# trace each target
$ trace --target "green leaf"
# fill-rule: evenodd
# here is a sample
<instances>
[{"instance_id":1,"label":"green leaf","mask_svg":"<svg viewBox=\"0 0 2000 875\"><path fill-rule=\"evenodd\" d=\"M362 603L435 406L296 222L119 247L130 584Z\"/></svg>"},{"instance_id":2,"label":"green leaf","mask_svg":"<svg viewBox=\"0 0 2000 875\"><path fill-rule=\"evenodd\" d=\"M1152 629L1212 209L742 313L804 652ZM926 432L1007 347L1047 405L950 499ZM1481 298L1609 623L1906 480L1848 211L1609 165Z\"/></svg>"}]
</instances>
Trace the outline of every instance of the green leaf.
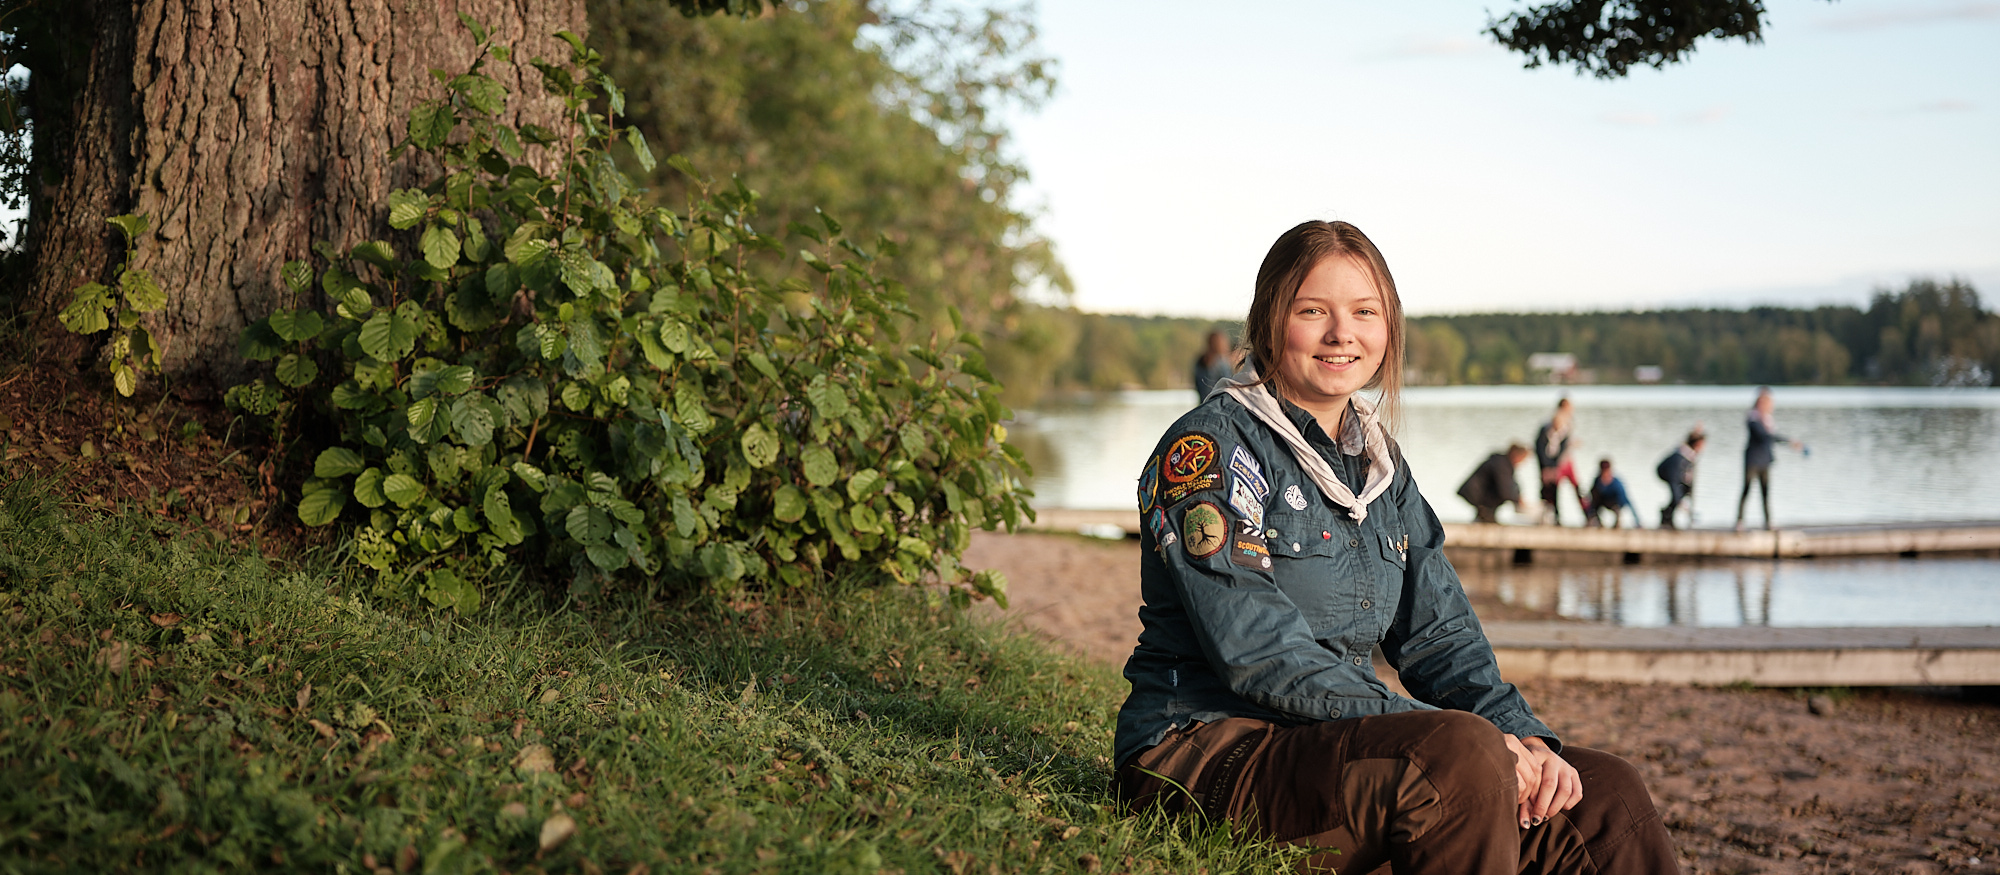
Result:
<instances>
[{"instance_id":1,"label":"green leaf","mask_svg":"<svg viewBox=\"0 0 2000 875\"><path fill-rule=\"evenodd\" d=\"M777 458L780 450L780 442L778 436L760 423L752 423L743 433L741 443L745 458L752 467L761 468L768 466Z\"/></svg>"},{"instance_id":2,"label":"green leaf","mask_svg":"<svg viewBox=\"0 0 2000 875\"><path fill-rule=\"evenodd\" d=\"M338 303L336 313L345 318L359 320L367 316L373 309L372 299L365 289L358 287L345 288L337 297Z\"/></svg>"},{"instance_id":3,"label":"green leaf","mask_svg":"<svg viewBox=\"0 0 2000 875\"><path fill-rule=\"evenodd\" d=\"M582 411L590 405L592 399L589 390L579 383L572 382L564 384L560 394L560 398L565 407L572 411Z\"/></svg>"},{"instance_id":4,"label":"green leaf","mask_svg":"<svg viewBox=\"0 0 2000 875\"><path fill-rule=\"evenodd\" d=\"M400 265L394 255L394 251L386 241L369 241L356 245L351 251L351 255L377 267L386 272L393 273L400 270Z\"/></svg>"},{"instance_id":5,"label":"green leaf","mask_svg":"<svg viewBox=\"0 0 2000 875\"><path fill-rule=\"evenodd\" d=\"M633 151L634 157L642 172L648 174L652 173L657 165L656 159L643 135L636 126L628 126L624 130L626 140Z\"/></svg>"},{"instance_id":6,"label":"green leaf","mask_svg":"<svg viewBox=\"0 0 2000 875\"><path fill-rule=\"evenodd\" d=\"M599 508L587 505L581 505L571 509L565 519L565 530L576 542L585 546L604 543L613 530L614 524L609 515Z\"/></svg>"},{"instance_id":7,"label":"green leaf","mask_svg":"<svg viewBox=\"0 0 2000 875\"><path fill-rule=\"evenodd\" d=\"M148 271L128 269L121 273L119 280L126 304L131 309L142 313L158 311L166 305L166 294L155 282Z\"/></svg>"},{"instance_id":8,"label":"green leaf","mask_svg":"<svg viewBox=\"0 0 2000 875\"><path fill-rule=\"evenodd\" d=\"M404 409L409 429L414 434L425 433L429 431L438 411L438 399L434 397L425 397L412 402Z\"/></svg>"},{"instance_id":9,"label":"green leaf","mask_svg":"<svg viewBox=\"0 0 2000 875\"><path fill-rule=\"evenodd\" d=\"M346 504L347 498L345 491L337 489L321 489L304 496L298 505L297 513L301 521L310 526L320 526L334 521Z\"/></svg>"},{"instance_id":10,"label":"green leaf","mask_svg":"<svg viewBox=\"0 0 2000 875\"><path fill-rule=\"evenodd\" d=\"M855 530L868 533L881 533L881 525L878 514L869 506L864 504L857 504L852 507L849 514L850 520Z\"/></svg>"},{"instance_id":11,"label":"green leaf","mask_svg":"<svg viewBox=\"0 0 2000 875\"><path fill-rule=\"evenodd\" d=\"M519 521L512 510L509 495L501 488L492 488L487 491L482 504L482 509L490 531L504 543L511 546L518 544L524 539L525 533Z\"/></svg>"},{"instance_id":12,"label":"green leaf","mask_svg":"<svg viewBox=\"0 0 2000 875\"><path fill-rule=\"evenodd\" d=\"M109 304L106 298L107 287L91 281L75 289L73 301L58 314L58 321L72 333L88 335L108 329L110 321L107 311Z\"/></svg>"},{"instance_id":13,"label":"green leaf","mask_svg":"<svg viewBox=\"0 0 2000 875\"><path fill-rule=\"evenodd\" d=\"M417 105L410 112L408 126L408 137L419 149L432 150L444 144L457 124L457 120L448 103L441 101L427 101Z\"/></svg>"},{"instance_id":14,"label":"green leaf","mask_svg":"<svg viewBox=\"0 0 2000 875\"><path fill-rule=\"evenodd\" d=\"M669 319L663 322L658 332L660 341L668 350L676 354L685 355L693 345L687 326L677 321Z\"/></svg>"},{"instance_id":15,"label":"green leaf","mask_svg":"<svg viewBox=\"0 0 2000 875\"><path fill-rule=\"evenodd\" d=\"M300 342L316 338L324 328L324 322L319 313L311 310L280 310L272 313L268 318L268 323L271 329L278 337L287 342Z\"/></svg>"},{"instance_id":16,"label":"green leaf","mask_svg":"<svg viewBox=\"0 0 2000 875\"><path fill-rule=\"evenodd\" d=\"M122 361L113 365L112 372L114 383L114 387L121 396L128 397L132 396L136 390L138 376L136 370Z\"/></svg>"},{"instance_id":17,"label":"green leaf","mask_svg":"<svg viewBox=\"0 0 2000 875\"><path fill-rule=\"evenodd\" d=\"M710 416L706 407L706 400L698 386L691 380L683 380L675 386L675 417L680 424L696 435L706 434L714 425L714 421Z\"/></svg>"},{"instance_id":18,"label":"green leaf","mask_svg":"<svg viewBox=\"0 0 2000 875\"><path fill-rule=\"evenodd\" d=\"M468 446L479 447L490 443L495 425L494 411L487 406L488 401L482 396L474 395L461 398L453 405L451 422L454 431Z\"/></svg>"},{"instance_id":19,"label":"green leaf","mask_svg":"<svg viewBox=\"0 0 2000 875\"><path fill-rule=\"evenodd\" d=\"M108 218L107 222L120 229L129 244L134 242L147 231L150 225L148 216L141 214L128 214Z\"/></svg>"},{"instance_id":20,"label":"green leaf","mask_svg":"<svg viewBox=\"0 0 2000 875\"><path fill-rule=\"evenodd\" d=\"M239 336L239 353L243 358L253 361L265 361L276 357L286 350L285 341L271 327L267 319L255 322L245 328Z\"/></svg>"},{"instance_id":21,"label":"green leaf","mask_svg":"<svg viewBox=\"0 0 2000 875\"><path fill-rule=\"evenodd\" d=\"M457 13L462 25L472 32L475 42L484 44L487 40L487 30L479 21L467 13L461 11Z\"/></svg>"},{"instance_id":22,"label":"green leaf","mask_svg":"<svg viewBox=\"0 0 2000 875\"><path fill-rule=\"evenodd\" d=\"M760 352L753 351L746 356L752 366L766 377L774 381L779 379L778 371L769 358Z\"/></svg>"},{"instance_id":23,"label":"green leaf","mask_svg":"<svg viewBox=\"0 0 2000 875\"><path fill-rule=\"evenodd\" d=\"M794 485L786 484L778 489L773 497L774 508L773 514L780 522L795 523L802 519L807 509L807 504L803 495Z\"/></svg>"},{"instance_id":24,"label":"green leaf","mask_svg":"<svg viewBox=\"0 0 2000 875\"><path fill-rule=\"evenodd\" d=\"M433 374L432 392L444 395L458 395L470 390L478 374L472 367L464 365L453 365L438 370Z\"/></svg>"},{"instance_id":25,"label":"green leaf","mask_svg":"<svg viewBox=\"0 0 2000 875\"><path fill-rule=\"evenodd\" d=\"M318 374L318 365L311 357L294 353L283 356L276 365L274 373L279 382L290 388L300 388L313 382Z\"/></svg>"},{"instance_id":26,"label":"green leaf","mask_svg":"<svg viewBox=\"0 0 2000 875\"><path fill-rule=\"evenodd\" d=\"M808 398L822 416L829 419L839 419L846 416L849 407L847 392L841 385L830 383L824 374L814 377L806 392Z\"/></svg>"},{"instance_id":27,"label":"green leaf","mask_svg":"<svg viewBox=\"0 0 2000 875\"><path fill-rule=\"evenodd\" d=\"M371 508L378 508L384 505L388 500L384 492L384 472L378 468L368 468L357 476L353 491L354 497L365 506Z\"/></svg>"},{"instance_id":28,"label":"green leaf","mask_svg":"<svg viewBox=\"0 0 2000 875\"><path fill-rule=\"evenodd\" d=\"M312 285L313 273L310 267L304 260L292 260L286 262L281 271L281 275L287 286L293 294L303 294Z\"/></svg>"},{"instance_id":29,"label":"green leaf","mask_svg":"<svg viewBox=\"0 0 2000 875\"><path fill-rule=\"evenodd\" d=\"M422 222L430 206L430 197L419 189L399 189L391 192L388 197L389 207L389 222L392 228L399 230L407 230Z\"/></svg>"},{"instance_id":30,"label":"green leaf","mask_svg":"<svg viewBox=\"0 0 2000 875\"><path fill-rule=\"evenodd\" d=\"M462 95L470 106L488 115L498 115L505 109L506 89L489 77L479 74L462 74L452 80L448 87Z\"/></svg>"},{"instance_id":31,"label":"green leaf","mask_svg":"<svg viewBox=\"0 0 2000 875\"><path fill-rule=\"evenodd\" d=\"M431 223L423 233L420 242L420 247L426 262L440 270L448 270L457 263L460 251L460 241L455 233L440 223Z\"/></svg>"},{"instance_id":32,"label":"green leaf","mask_svg":"<svg viewBox=\"0 0 2000 875\"><path fill-rule=\"evenodd\" d=\"M878 491L880 486L884 479L880 472L872 468L865 468L856 472L849 480L847 486L847 493L851 501L861 502L871 495Z\"/></svg>"},{"instance_id":33,"label":"green leaf","mask_svg":"<svg viewBox=\"0 0 2000 875\"><path fill-rule=\"evenodd\" d=\"M538 467L524 462L515 462L510 469L518 476L532 489L539 494L547 489L546 476Z\"/></svg>"},{"instance_id":34,"label":"green leaf","mask_svg":"<svg viewBox=\"0 0 2000 875\"><path fill-rule=\"evenodd\" d=\"M478 531L481 527L478 514L468 507L458 507L453 511L451 525L461 533L470 533Z\"/></svg>"},{"instance_id":35,"label":"green leaf","mask_svg":"<svg viewBox=\"0 0 2000 875\"><path fill-rule=\"evenodd\" d=\"M423 484L410 475L399 473L393 473L384 478L381 485L382 494L402 508L407 508L423 498L427 490Z\"/></svg>"},{"instance_id":36,"label":"green leaf","mask_svg":"<svg viewBox=\"0 0 2000 875\"><path fill-rule=\"evenodd\" d=\"M1007 595L1007 580L1002 572L992 569L985 569L972 576L971 585L974 592L992 598L1000 608L1005 609L1009 606Z\"/></svg>"},{"instance_id":37,"label":"green leaf","mask_svg":"<svg viewBox=\"0 0 2000 875\"><path fill-rule=\"evenodd\" d=\"M383 362L398 361L412 352L419 334L419 325L411 316L412 309L421 318L421 310L407 302L393 311L379 311L362 324L358 337L362 351L369 356Z\"/></svg>"},{"instance_id":38,"label":"green leaf","mask_svg":"<svg viewBox=\"0 0 2000 875\"><path fill-rule=\"evenodd\" d=\"M801 455L803 473L811 485L818 487L831 486L839 475L839 465L834 453L823 445L816 444L805 449Z\"/></svg>"}]
</instances>

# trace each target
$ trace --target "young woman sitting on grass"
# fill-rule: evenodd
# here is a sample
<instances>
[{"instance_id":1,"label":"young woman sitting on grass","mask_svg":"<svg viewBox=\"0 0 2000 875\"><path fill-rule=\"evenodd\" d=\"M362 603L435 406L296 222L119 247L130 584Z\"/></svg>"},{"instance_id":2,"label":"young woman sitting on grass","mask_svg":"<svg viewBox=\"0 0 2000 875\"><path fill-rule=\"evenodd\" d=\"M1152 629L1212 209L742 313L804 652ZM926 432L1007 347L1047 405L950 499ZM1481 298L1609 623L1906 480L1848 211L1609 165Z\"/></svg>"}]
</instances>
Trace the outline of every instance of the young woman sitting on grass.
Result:
<instances>
[{"instance_id":1,"label":"young woman sitting on grass","mask_svg":"<svg viewBox=\"0 0 2000 875\"><path fill-rule=\"evenodd\" d=\"M1115 790L1126 803L1225 819L1247 833L1321 849L1309 865L1362 874L1387 863L1397 873L1670 873L1678 870L1669 838L1637 771L1616 756L1563 744L1497 671L1494 655L1445 555L1443 532L1383 423L1382 411L1395 411L1404 357L1404 318L1394 282L1377 248L1352 224L1312 221L1280 236L1259 270L1245 330L1251 370L1225 382L1168 430L1139 478L1139 501L1143 518L1142 633L1124 672L1133 687L1117 721ZM1370 654L1379 644L1413 698L1395 694L1374 674ZM1379 388L1377 404L1356 393Z\"/></svg>"}]
</instances>

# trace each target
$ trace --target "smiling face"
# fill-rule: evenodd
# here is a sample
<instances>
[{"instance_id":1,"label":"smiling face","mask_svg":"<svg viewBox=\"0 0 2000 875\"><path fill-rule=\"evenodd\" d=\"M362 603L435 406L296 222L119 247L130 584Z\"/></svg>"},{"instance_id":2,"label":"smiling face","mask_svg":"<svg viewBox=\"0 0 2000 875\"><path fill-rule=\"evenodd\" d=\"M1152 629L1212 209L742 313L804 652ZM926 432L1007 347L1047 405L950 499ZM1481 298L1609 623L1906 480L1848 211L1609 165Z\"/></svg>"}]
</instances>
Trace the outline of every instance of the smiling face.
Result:
<instances>
[{"instance_id":1,"label":"smiling face","mask_svg":"<svg viewBox=\"0 0 2000 875\"><path fill-rule=\"evenodd\" d=\"M1315 416L1329 435L1335 435L1351 394L1371 384L1382 367L1390 342L1389 305L1368 271L1351 257L1335 256L1321 260L1305 277L1284 317L1283 348L1278 357L1277 378L1286 397Z\"/></svg>"}]
</instances>

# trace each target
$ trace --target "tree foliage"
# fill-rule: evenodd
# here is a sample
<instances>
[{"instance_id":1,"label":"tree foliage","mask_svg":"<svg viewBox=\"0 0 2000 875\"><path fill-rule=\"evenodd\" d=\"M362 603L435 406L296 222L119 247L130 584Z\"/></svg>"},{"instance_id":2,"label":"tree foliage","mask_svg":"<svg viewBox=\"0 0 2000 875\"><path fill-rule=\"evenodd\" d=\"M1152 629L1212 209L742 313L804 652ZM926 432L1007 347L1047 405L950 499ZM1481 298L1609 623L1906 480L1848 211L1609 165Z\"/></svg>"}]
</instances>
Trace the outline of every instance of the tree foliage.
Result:
<instances>
[{"instance_id":1,"label":"tree foliage","mask_svg":"<svg viewBox=\"0 0 2000 875\"><path fill-rule=\"evenodd\" d=\"M1825 306L1811 309L1677 310L1630 313L1479 314L1414 318L1410 323L1408 367L1417 383L1512 383L1526 381L1525 358L1533 352L1569 352L1606 382L1627 382L1638 365L1659 366L1667 382L1807 384L1867 383L1905 385L1984 386L2000 371L2000 315L1982 309L1976 290L1966 282L1917 279L1898 291L1878 291L1869 307Z\"/></svg>"},{"instance_id":2,"label":"tree foliage","mask_svg":"<svg viewBox=\"0 0 2000 875\"><path fill-rule=\"evenodd\" d=\"M321 266L292 262L282 272L298 301L249 327L242 340L245 357L274 363L269 377L230 390L229 403L287 430L312 419L333 423L334 436L316 455L297 513L309 526L353 519L357 558L380 573L383 589L469 610L478 605L487 570L509 560L560 571L582 595L610 584L736 589L810 585L844 569L879 570L881 580L963 583L953 595L1004 595L996 574L967 575L955 562L973 526L1012 525L1027 509L1019 452L1005 444L1004 408L970 331L905 346L897 328L911 315L901 285L874 272L893 241L863 246L824 213L791 229L806 246L795 250L753 226L757 197L746 186L694 184L685 213L645 203L608 148L619 142L643 171L663 165L694 176L686 158L658 162L638 129L620 124L626 96L599 68L602 57L571 35L572 66L534 63L570 110L570 132L499 124L508 94L479 67L506 51L469 22L485 53L469 72L439 75L444 94L411 110L405 147L429 154L441 171L426 187L395 191L385 207L403 242L317 248ZM539 147L560 157L552 176L525 153Z\"/></svg>"},{"instance_id":3,"label":"tree foliage","mask_svg":"<svg viewBox=\"0 0 2000 875\"><path fill-rule=\"evenodd\" d=\"M816 208L839 216L863 240L884 234L898 243L901 255L883 273L907 285L924 329L948 330L953 306L994 352L1003 382L1013 383L1011 366L1033 360L1006 349L1017 342L1033 348L1041 339L1023 332L1018 291L1027 287L1066 292L1069 281L1018 199L1026 173L1009 150L1003 115L1010 108L1034 108L1053 89L1053 62L1037 52L1034 27L1023 11L970 8L926 1L900 4L834 0L772 3L760 18L686 18L647 0L594 0L590 7L593 44L605 51L607 72L628 86L628 117L660 150L684 155L703 171L732 174L761 195L760 212L773 227L811 221ZM688 201L694 182L663 169L638 176L653 201L675 207Z\"/></svg>"},{"instance_id":4,"label":"tree foliage","mask_svg":"<svg viewBox=\"0 0 2000 875\"><path fill-rule=\"evenodd\" d=\"M1765 11L1763 0L1559 0L1490 20L1485 31L1505 47L1526 56L1525 67L1532 68L1547 64L1572 66L1579 72L1606 79L1624 77L1634 65L1658 68L1683 61L1703 39L1734 39L1753 44L1761 42Z\"/></svg>"}]
</instances>

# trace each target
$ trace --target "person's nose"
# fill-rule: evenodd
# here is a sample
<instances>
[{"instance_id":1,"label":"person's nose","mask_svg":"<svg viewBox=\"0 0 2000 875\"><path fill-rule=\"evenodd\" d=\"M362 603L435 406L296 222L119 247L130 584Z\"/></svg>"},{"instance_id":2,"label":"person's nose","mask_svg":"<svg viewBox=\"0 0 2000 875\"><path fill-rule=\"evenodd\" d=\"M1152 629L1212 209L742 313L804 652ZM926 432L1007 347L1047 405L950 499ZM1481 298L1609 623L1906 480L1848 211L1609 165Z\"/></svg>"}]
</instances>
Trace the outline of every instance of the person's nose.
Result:
<instances>
[{"instance_id":1,"label":"person's nose","mask_svg":"<svg viewBox=\"0 0 2000 875\"><path fill-rule=\"evenodd\" d=\"M1336 315L1327 320L1326 332L1322 340L1329 345L1339 346L1354 340L1352 320L1342 316Z\"/></svg>"}]
</instances>

